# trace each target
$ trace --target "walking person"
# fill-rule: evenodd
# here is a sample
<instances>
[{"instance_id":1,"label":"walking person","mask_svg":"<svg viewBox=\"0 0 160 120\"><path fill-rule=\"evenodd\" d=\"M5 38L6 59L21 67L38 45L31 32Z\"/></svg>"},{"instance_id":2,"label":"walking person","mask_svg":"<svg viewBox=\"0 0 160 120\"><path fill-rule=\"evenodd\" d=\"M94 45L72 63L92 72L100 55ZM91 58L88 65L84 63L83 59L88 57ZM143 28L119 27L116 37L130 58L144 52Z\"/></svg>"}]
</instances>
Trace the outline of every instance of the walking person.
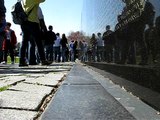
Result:
<instances>
[{"instance_id":1,"label":"walking person","mask_svg":"<svg viewBox=\"0 0 160 120\"><path fill-rule=\"evenodd\" d=\"M2 48L3 52L3 62L1 63L6 64L7 64L7 60L8 52L9 52L11 59L11 64L14 64L14 50L16 47L17 42L17 38L15 34L14 30L11 29L10 26L11 28L11 23L7 22L5 30L5 39L4 39Z\"/></svg>"},{"instance_id":2,"label":"walking person","mask_svg":"<svg viewBox=\"0 0 160 120\"><path fill-rule=\"evenodd\" d=\"M37 46L38 51L40 58L42 66L43 65L48 65L52 63L47 61L46 61L44 49L44 46L43 46L40 34L40 29L39 25L40 25L38 16L38 12L39 4L45 1L46 0L22 0L23 5L22 3L23 8L27 15L29 11L28 20L28 21L23 22L21 26L22 31L23 33L22 44L20 50L20 59L19 64L20 68L22 66L28 66L28 65L25 60L26 56L25 52L26 52L29 39L30 35L32 35L33 39L35 42Z\"/></svg>"},{"instance_id":3,"label":"walking person","mask_svg":"<svg viewBox=\"0 0 160 120\"><path fill-rule=\"evenodd\" d=\"M3 59L2 54L3 56L2 47L2 46L4 38L4 31L6 23L5 17L6 9L4 4L4 0L0 0L0 62L2 62L2 57Z\"/></svg>"}]
</instances>

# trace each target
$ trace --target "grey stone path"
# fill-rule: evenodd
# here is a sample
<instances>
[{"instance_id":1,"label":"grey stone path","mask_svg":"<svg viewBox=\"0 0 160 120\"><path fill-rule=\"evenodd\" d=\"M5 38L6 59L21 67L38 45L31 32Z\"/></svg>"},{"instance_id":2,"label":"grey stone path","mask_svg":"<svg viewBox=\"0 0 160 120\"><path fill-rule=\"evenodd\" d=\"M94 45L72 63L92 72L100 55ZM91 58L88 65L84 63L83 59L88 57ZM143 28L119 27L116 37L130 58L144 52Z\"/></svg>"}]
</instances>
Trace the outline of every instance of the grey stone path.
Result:
<instances>
[{"instance_id":1,"label":"grey stone path","mask_svg":"<svg viewBox=\"0 0 160 120\"><path fill-rule=\"evenodd\" d=\"M140 100L136 97L129 93L123 88L118 85L114 84L110 79L99 74L89 67L84 65L80 63L64 63L62 64L54 63L49 66L32 66L20 68L16 65L0 65L0 90L5 87L8 88L0 92L0 120L32 120L36 117L44 99L54 91L57 92L56 93L41 116L36 120L101 120L156 120L160 120L159 112L158 112ZM64 82L61 80L65 78ZM55 90L58 88L58 91Z\"/></svg>"},{"instance_id":2,"label":"grey stone path","mask_svg":"<svg viewBox=\"0 0 160 120\"><path fill-rule=\"evenodd\" d=\"M108 78L104 78L103 76L89 68L88 66L84 66L81 64L75 64L66 79L60 87L56 93L55 97L54 97L45 111L42 115L40 119L41 120L136 120L134 119L141 120L160 120L160 116L159 116L157 111L152 108L144 103L136 97L129 93L119 86L112 83L112 81Z\"/></svg>"},{"instance_id":3,"label":"grey stone path","mask_svg":"<svg viewBox=\"0 0 160 120\"><path fill-rule=\"evenodd\" d=\"M48 66L41 66L37 65L37 66L22 67L18 67L18 64L12 65L0 65L0 91L1 89L6 87L7 89L0 92L0 120L31 120L35 117L37 116L38 111L40 108L45 97L49 95L55 89L70 70L73 64L74 63L66 63L62 64L54 63L52 65Z\"/></svg>"}]
</instances>

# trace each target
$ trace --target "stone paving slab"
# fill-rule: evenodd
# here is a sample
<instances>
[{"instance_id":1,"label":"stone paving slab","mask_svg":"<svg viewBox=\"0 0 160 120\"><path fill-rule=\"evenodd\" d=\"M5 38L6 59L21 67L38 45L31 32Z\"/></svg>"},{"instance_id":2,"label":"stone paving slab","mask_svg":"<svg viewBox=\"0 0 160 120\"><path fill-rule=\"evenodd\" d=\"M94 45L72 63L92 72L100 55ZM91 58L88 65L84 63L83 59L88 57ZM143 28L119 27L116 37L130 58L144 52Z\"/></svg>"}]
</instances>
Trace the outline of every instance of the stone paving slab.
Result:
<instances>
[{"instance_id":1,"label":"stone paving slab","mask_svg":"<svg viewBox=\"0 0 160 120\"><path fill-rule=\"evenodd\" d=\"M0 87L11 85L17 82L19 82L26 79L26 77L24 76L10 76L6 77L0 78Z\"/></svg>"},{"instance_id":2,"label":"stone paving slab","mask_svg":"<svg viewBox=\"0 0 160 120\"><path fill-rule=\"evenodd\" d=\"M0 108L14 108L32 110L37 110L37 109L43 98L45 96L51 92L51 88L46 87L45 90L43 85L41 88L37 86L37 91L38 89L39 88L40 91L44 90L46 92L39 92L35 92L35 86L34 85L30 85L30 88L27 88L31 91L30 92L26 92L24 88L24 91L8 91L10 90L6 91L0 92ZM33 86L33 90L34 92L32 92L32 88Z\"/></svg>"},{"instance_id":3,"label":"stone paving slab","mask_svg":"<svg viewBox=\"0 0 160 120\"><path fill-rule=\"evenodd\" d=\"M16 110L4 109L0 109L0 120L31 120L36 116L37 112L28 111L20 110Z\"/></svg>"},{"instance_id":4,"label":"stone paving slab","mask_svg":"<svg viewBox=\"0 0 160 120\"><path fill-rule=\"evenodd\" d=\"M54 88L50 86L54 86L57 85L62 78L67 74L72 66L73 65L65 64L59 64L47 66L42 66L38 65L34 66L22 67L23 68L18 67L18 63L14 65L6 65L0 66L0 87L1 87L13 84L13 83L17 83L18 84L9 87L9 89L4 91L0 92L0 120L33 120L33 119L37 114L38 109L43 101L43 98L47 95L51 93L51 92Z\"/></svg>"},{"instance_id":5,"label":"stone paving slab","mask_svg":"<svg viewBox=\"0 0 160 120\"><path fill-rule=\"evenodd\" d=\"M51 102L48 108L43 114L41 120L135 120L135 118L119 103L108 93L106 91L101 85L62 85Z\"/></svg>"},{"instance_id":6,"label":"stone paving slab","mask_svg":"<svg viewBox=\"0 0 160 120\"><path fill-rule=\"evenodd\" d=\"M80 67L76 65L74 65L69 74L64 82L64 84L78 84L76 85L85 84L99 84L99 82L92 78L94 77L92 76L84 69L81 68L83 67Z\"/></svg>"},{"instance_id":7,"label":"stone paving slab","mask_svg":"<svg viewBox=\"0 0 160 120\"><path fill-rule=\"evenodd\" d=\"M51 73L42 77L37 78L33 80L28 80L24 81L27 83L38 84L44 85L55 86L59 83L59 80L61 80L65 74L60 74L62 73L58 74L52 74L51 76Z\"/></svg>"},{"instance_id":8,"label":"stone paving slab","mask_svg":"<svg viewBox=\"0 0 160 120\"><path fill-rule=\"evenodd\" d=\"M40 93L46 95L44 94L48 94L54 89L52 87L48 87L40 85L36 85L35 83L34 85L32 84L20 83L15 86L10 87L9 89L15 90L23 92L28 92L29 94L33 93L38 94Z\"/></svg>"},{"instance_id":9,"label":"stone paving slab","mask_svg":"<svg viewBox=\"0 0 160 120\"><path fill-rule=\"evenodd\" d=\"M56 80L61 80L61 79L65 74L66 76L68 72L60 72L58 73L49 73L45 75L46 78L50 78Z\"/></svg>"},{"instance_id":10,"label":"stone paving slab","mask_svg":"<svg viewBox=\"0 0 160 120\"><path fill-rule=\"evenodd\" d=\"M44 74L25 74L26 76L31 78L32 76L33 78L42 77L46 75Z\"/></svg>"}]
</instances>

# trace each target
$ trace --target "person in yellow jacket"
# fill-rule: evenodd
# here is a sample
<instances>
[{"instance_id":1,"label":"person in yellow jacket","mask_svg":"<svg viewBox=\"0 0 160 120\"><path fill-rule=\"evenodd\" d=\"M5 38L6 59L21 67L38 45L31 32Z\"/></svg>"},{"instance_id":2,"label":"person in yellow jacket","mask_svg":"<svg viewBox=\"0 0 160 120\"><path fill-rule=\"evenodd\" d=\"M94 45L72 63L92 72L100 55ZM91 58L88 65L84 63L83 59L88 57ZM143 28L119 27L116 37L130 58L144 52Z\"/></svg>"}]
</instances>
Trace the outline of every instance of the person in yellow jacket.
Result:
<instances>
[{"instance_id":1,"label":"person in yellow jacket","mask_svg":"<svg viewBox=\"0 0 160 120\"><path fill-rule=\"evenodd\" d=\"M44 49L40 35L40 29L39 25L38 12L39 4L45 1L46 0L22 0L21 2L24 10L28 16L28 21L25 21L21 26L22 31L23 35L21 46L20 53L20 58L19 65L20 67L27 66L29 65L26 62L26 51L28 47L28 43L30 40L34 40L37 46L37 47L41 62L42 65L48 65L52 63L48 61L46 61ZM33 53L29 53L32 54L36 54L34 53L35 51L32 51Z\"/></svg>"}]
</instances>

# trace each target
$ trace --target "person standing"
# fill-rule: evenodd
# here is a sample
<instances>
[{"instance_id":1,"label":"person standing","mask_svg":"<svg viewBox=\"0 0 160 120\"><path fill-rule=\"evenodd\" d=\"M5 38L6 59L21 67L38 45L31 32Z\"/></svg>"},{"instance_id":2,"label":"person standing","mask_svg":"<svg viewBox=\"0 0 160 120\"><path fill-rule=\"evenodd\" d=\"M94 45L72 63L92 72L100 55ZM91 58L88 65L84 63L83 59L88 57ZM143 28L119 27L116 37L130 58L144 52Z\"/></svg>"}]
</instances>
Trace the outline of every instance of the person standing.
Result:
<instances>
[{"instance_id":1,"label":"person standing","mask_svg":"<svg viewBox=\"0 0 160 120\"><path fill-rule=\"evenodd\" d=\"M4 38L4 31L6 23L5 17L6 9L4 4L4 0L0 0L0 63L2 61L2 57L3 53L2 50L2 46Z\"/></svg>"},{"instance_id":2,"label":"person standing","mask_svg":"<svg viewBox=\"0 0 160 120\"><path fill-rule=\"evenodd\" d=\"M113 32L114 31L110 30L110 25L108 25L106 26L106 30L103 34L103 37L102 37L104 41L105 51L106 53L105 58L107 62L112 62L113 60L113 45L114 41Z\"/></svg>"},{"instance_id":3,"label":"person standing","mask_svg":"<svg viewBox=\"0 0 160 120\"><path fill-rule=\"evenodd\" d=\"M70 57L71 62L75 62L75 51L74 47L75 41L72 39L69 45Z\"/></svg>"},{"instance_id":4,"label":"person standing","mask_svg":"<svg viewBox=\"0 0 160 120\"><path fill-rule=\"evenodd\" d=\"M159 41L157 32L155 26L153 24L149 24L148 27L149 28L145 30L145 35L144 35L147 47L147 52L149 57L151 54L152 58L152 62L154 63L157 63L158 61L157 60L159 45Z\"/></svg>"},{"instance_id":5,"label":"person standing","mask_svg":"<svg viewBox=\"0 0 160 120\"><path fill-rule=\"evenodd\" d=\"M97 42L95 33L93 33L91 37L90 42L92 53L92 58L93 62L96 62L96 54L97 46Z\"/></svg>"},{"instance_id":6,"label":"person standing","mask_svg":"<svg viewBox=\"0 0 160 120\"><path fill-rule=\"evenodd\" d=\"M28 65L25 60L26 55L25 53L27 49L28 45L28 42L30 38L28 37L32 36L37 46L38 51L40 58L41 64L44 65L48 65L52 63L47 61L46 61L44 49L44 46L43 46L40 34L40 26L39 28L40 24L39 21L38 12L39 4L45 1L46 0L22 0L22 5L25 12L27 14L29 13L28 17L28 21L26 21L21 24L21 28L23 33L22 44L20 50L20 59L19 64L20 68L22 66L28 66Z\"/></svg>"},{"instance_id":7,"label":"person standing","mask_svg":"<svg viewBox=\"0 0 160 120\"><path fill-rule=\"evenodd\" d=\"M47 27L46 26L44 16L41 8L39 5L38 12L38 16L40 24L40 30L41 34L40 34L42 39L43 45L46 39Z\"/></svg>"},{"instance_id":8,"label":"person standing","mask_svg":"<svg viewBox=\"0 0 160 120\"><path fill-rule=\"evenodd\" d=\"M30 39L28 43L28 59L29 65L36 65L40 63L39 54L38 53L36 44L34 40L34 36L33 38L31 34L30 36ZM39 5L38 10L38 17L40 24L39 22L40 26L40 31L41 33L40 34L43 45L44 45L45 34L47 31L47 30L44 19L43 13Z\"/></svg>"},{"instance_id":9,"label":"person standing","mask_svg":"<svg viewBox=\"0 0 160 120\"><path fill-rule=\"evenodd\" d=\"M11 64L14 64L14 50L16 47L17 42L17 38L15 34L14 30L11 29L10 26L11 28L11 23L7 22L5 32L5 39L4 39L2 48L3 52L3 62L1 63L6 64L7 64L7 60L8 52L10 53L11 60Z\"/></svg>"},{"instance_id":10,"label":"person standing","mask_svg":"<svg viewBox=\"0 0 160 120\"><path fill-rule=\"evenodd\" d=\"M82 48L82 56L81 60L82 62L86 62L87 58L87 50L88 46L86 41L85 40L81 41L82 43L81 50Z\"/></svg>"},{"instance_id":11,"label":"person standing","mask_svg":"<svg viewBox=\"0 0 160 120\"><path fill-rule=\"evenodd\" d=\"M103 52L104 46L104 40L102 38L101 33L97 33L97 61L100 62L104 60L104 56Z\"/></svg>"},{"instance_id":12,"label":"person standing","mask_svg":"<svg viewBox=\"0 0 160 120\"><path fill-rule=\"evenodd\" d=\"M46 36L45 44L46 52L46 59L50 61L53 61L53 45L56 39L56 35L53 31L53 26L49 25L51 26L48 27L49 31L47 31Z\"/></svg>"},{"instance_id":13,"label":"person standing","mask_svg":"<svg viewBox=\"0 0 160 120\"><path fill-rule=\"evenodd\" d=\"M62 38L60 44L61 42L62 50L62 62L66 62L66 56L67 44L68 44L67 39L65 35L66 34L62 34Z\"/></svg>"},{"instance_id":14,"label":"person standing","mask_svg":"<svg viewBox=\"0 0 160 120\"><path fill-rule=\"evenodd\" d=\"M55 59L54 57L55 61L56 61L60 62L61 52L60 54L61 50L60 52L61 43L60 45L61 40L60 35L59 33L56 33L56 39L53 46L54 46L55 57L54 55Z\"/></svg>"}]
</instances>

